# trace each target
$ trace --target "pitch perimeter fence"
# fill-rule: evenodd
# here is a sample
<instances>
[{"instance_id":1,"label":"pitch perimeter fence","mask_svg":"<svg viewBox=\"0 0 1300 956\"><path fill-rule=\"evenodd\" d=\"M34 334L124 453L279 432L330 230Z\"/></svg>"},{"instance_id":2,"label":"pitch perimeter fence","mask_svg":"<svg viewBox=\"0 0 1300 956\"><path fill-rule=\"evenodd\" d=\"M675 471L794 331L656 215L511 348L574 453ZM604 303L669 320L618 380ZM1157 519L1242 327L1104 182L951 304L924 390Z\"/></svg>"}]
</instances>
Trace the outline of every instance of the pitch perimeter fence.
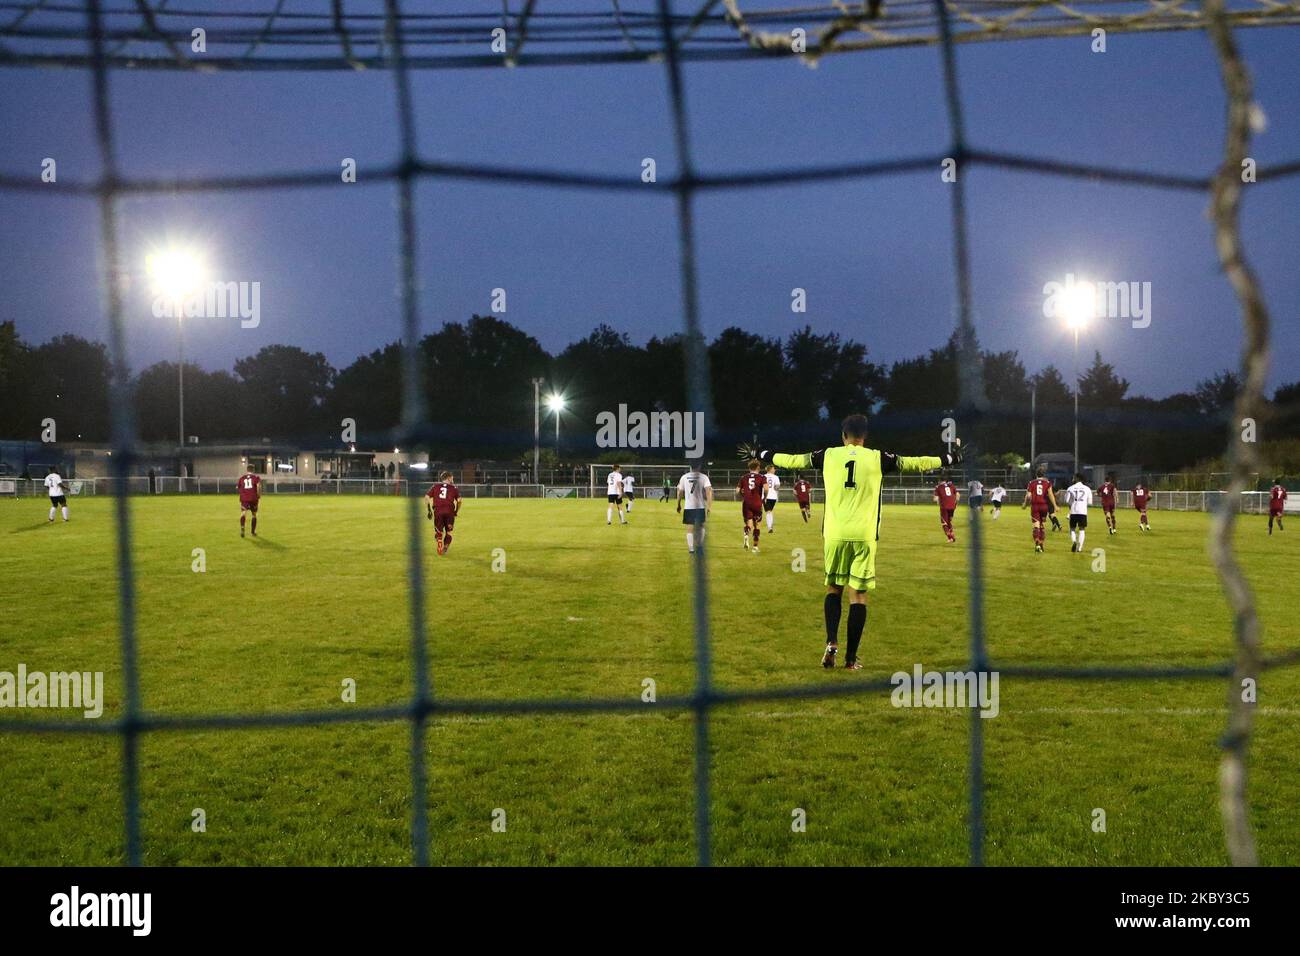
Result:
<instances>
[{"instance_id":1,"label":"pitch perimeter fence","mask_svg":"<svg viewBox=\"0 0 1300 956\"><path fill-rule=\"evenodd\" d=\"M234 495L237 491L237 478L159 476L152 479L138 476L124 479L110 478L65 479L65 486L73 497L112 497L125 493L130 496ZM420 496L427 481L400 479L343 479L323 481L309 479L265 477L259 486L264 494L296 496L346 495L351 496ZM1225 491L1209 490L1205 491L1151 491L1150 506L1152 511L1216 512L1226 507L1240 514L1263 514L1269 512L1269 492L1245 491L1231 496ZM527 500L606 499L605 489L581 485L473 483L456 485L463 499ZM881 487L881 501L891 505L932 505L932 488L926 487ZM0 479L0 496L43 497L48 493L42 481L34 479ZM637 499L656 503L663 499L663 488L652 484L637 490ZM1116 494L1116 508L1132 508L1132 492L1120 489ZM815 504L825 503L825 489L815 485L810 491L810 500ZM1003 501L1003 508L1018 509L1022 497L1018 490ZM730 488L723 486L714 508L722 508L730 499ZM1287 513L1300 512L1300 494L1287 500ZM779 502L793 506L794 498L789 488L781 490ZM676 488L669 489L668 501L676 501ZM987 493L982 501L985 508L993 505ZM967 506L970 500L964 496L962 506ZM1091 511L1100 511L1099 501Z\"/></svg>"},{"instance_id":2,"label":"pitch perimeter fence","mask_svg":"<svg viewBox=\"0 0 1300 956\"><path fill-rule=\"evenodd\" d=\"M64 486L73 496L84 497L165 495L235 495L239 479L231 477L211 477L133 476L125 478L97 478L64 479ZM349 479L321 480L279 477L265 477L258 486L264 495L311 495L422 496L429 483L427 479ZM471 483L457 485L462 497L512 499L555 497L591 497L586 487L521 484ZM12 494L18 497L39 497L48 493L43 481L35 479L0 479L0 495Z\"/></svg>"},{"instance_id":3,"label":"pitch perimeter fence","mask_svg":"<svg viewBox=\"0 0 1300 956\"><path fill-rule=\"evenodd\" d=\"M662 63L666 72L678 173L661 191L675 201L689 408L710 409L711 390L699 319L694 198L702 191L938 171L948 159L964 172L951 183L952 247L956 287L960 398L954 416L974 447L986 414L972 313L964 170L982 166L1134 186L1211 193L1216 248L1242 307L1245 343L1236 418L1261 411L1268 352L1268 317L1253 274L1242 257L1238 222L1241 165L1250 136L1251 88L1222 0L1203 3L1204 28L1214 42L1229 103L1225 154L1216 174L1205 178L1090 166L972 148L966 137L957 76L952 18L962 11L941 0L933 2L951 140L941 154L826 168L791 169L724 176L701 176L694 166L682 65L685 41L719 2L706 0L689 22L673 14L671 0L656 0L657 47L636 49L615 59ZM113 734L121 738L125 862L141 865L139 744L142 734L175 730L268 728L397 720L410 724L411 849L416 865L428 865L430 840L424 741L429 720L448 715L647 713L640 697L508 700L444 698L436 694L428 655L419 496L407 494L410 652L415 691L405 705L340 711L162 715L145 710L139 686L130 495L114 495L123 703L120 719L90 722L0 719L0 732ZM1246 751L1253 716L1236 691L1240 679L1300 661L1300 648L1272 657L1261 655L1253 599L1233 555L1230 532L1234 508L1217 511L1209 546L1234 615L1235 655L1218 665L1149 667L995 666L985 645L981 520L969 524L969 671L1033 680L1122 680L1230 678L1220 800L1229 857L1237 865L1257 862L1246 802ZM0 64L89 66L93 75L93 118L103 175L95 184L67 184L68 189L98 198L112 376L111 403L114 478L127 482L137 450L123 312L118 203L128 195L322 186L337 180L336 174L309 173L249 178L135 181L122 178L117 161L109 90L111 69L160 62L133 59L111 43L101 0L85 0L88 55L27 56L0 49ZM402 157L394 168L375 174L397 184L402 344L402 421L394 444L427 451L439 435L425 422L417 297L415 187L420 178L442 176L544 188L645 190L639 181L544 170L452 166L425 161L419 155L400 0L384 0L379 64L393 72ZM753 702L888 694L894 687L886 677L833 685L799 685L738 692L713 684L706 561L693 561L693 623L696 682L692 694L659 699L652 711L685 710L694 715L694 820L696 861L701 866L712 862L711 715L716 708ZM974 707L969 720L968 822L969 863L984 864L984 727ZM174 36L160 30L153 10L139 0L144 25L129 38L156 42L171 52L161 66L184 71L248 65L254 61L189 61ZM460 65L495 68L533 63L525 48L531 1L514 19L507 56L462 59ZM1229 439L1233 497L1258 465L1255 451ZM344 20L335 8L335 30L341 49L337 67L356 66ZM1300 173L1300 161L1257 172L1259 183ZM49 189L22 177L0 176L0 190ZM567 56L562 62L599 64L612 58L597 52ZM319 69L317 58L300 64L281 59L263 69ZM0 26L0 38L25 35L13 22ZM425 56L415 66L430 68L451 64ZM964 469L965 481L976 474L971 454ZM771 48L748 55L783 55Z\"/></svg>"}]
</instances>

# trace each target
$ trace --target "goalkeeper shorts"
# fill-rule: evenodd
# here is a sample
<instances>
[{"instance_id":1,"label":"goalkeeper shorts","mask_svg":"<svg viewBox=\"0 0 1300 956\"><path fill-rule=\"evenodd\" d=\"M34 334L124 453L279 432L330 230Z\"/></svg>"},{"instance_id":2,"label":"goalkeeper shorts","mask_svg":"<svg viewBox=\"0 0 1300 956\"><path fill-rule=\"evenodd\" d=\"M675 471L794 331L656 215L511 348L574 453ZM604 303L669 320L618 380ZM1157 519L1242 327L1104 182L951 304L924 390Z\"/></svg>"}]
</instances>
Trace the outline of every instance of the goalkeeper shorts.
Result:
<instances>
[{"instance_id":1,"label":"goalkeeper shorts","mask_svg":"<svg viewBox=\"0 0 1300 956\"><path fill-rule=\"evenodd\" d=\"M873 590L876 586L874 567L875 548L873 544L865 541L834 541L826 540L824 546L825 584L849 587L857 591Z\"/></svg>"}]
</instances>

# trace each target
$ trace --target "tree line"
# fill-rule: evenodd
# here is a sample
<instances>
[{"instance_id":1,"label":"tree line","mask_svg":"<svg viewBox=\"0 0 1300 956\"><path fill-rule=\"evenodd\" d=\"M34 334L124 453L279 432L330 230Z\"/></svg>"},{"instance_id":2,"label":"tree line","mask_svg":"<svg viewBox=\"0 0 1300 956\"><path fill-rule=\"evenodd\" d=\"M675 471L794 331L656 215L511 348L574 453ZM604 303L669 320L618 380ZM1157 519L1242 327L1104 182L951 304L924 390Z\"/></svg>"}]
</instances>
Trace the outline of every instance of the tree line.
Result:
<instances>
[{"instance_id":1,"label":"tree line","mask_svg":"<svg viewBox=\"0 0 1300 956\"><path fill-rule=\"evenodd\" d=\"M594 417L601 410L686 411L685 342L681 335L652 338L642 346L605 324L552 356L535 338L496 317L475 315L465 322L449 322L420 341L427 418L440 438L435 457L520 458L533 447L533 378L544 378L543 395L559 390L566 399L561 426L563 457L571 461L596 455ZM958 351L955 339L922 355L885 365L871 361L866 344L804 327L779 340L732 326L705 344L714 403L706 421L714 448L757 433L766 441L815 448L834 438L837 420L854 410L873 416L873 445L925 452L937 444L941 423L958 405ZM324 449L339 446L342 419L356 420L358 446L382 447L401 420L401 345L392 342L336 370L322 353L273 344L237 361L229 372L185 364L185 430L205 444L268 439ZM1173 471L1220 454L1228 440L1231 405L1241 384L1230 370L1163 399L1131 394L1130 385L1097 352L1079 382L1082 457L1089 462L1128 462ZM109 441L110 364L105 345L65 334L38 345L22 341L12 321L0 322L0 439L37 440L43 419L56 419L59 441ZM1015 351L978 351L985 400L976 423L958 423L988 459L1020 459L1029 453L1031 392L1036 395L1038 452L1069 451L1073 442L1073 388L1053 365L1030 374ZM131 382L137 432L144 442L175 442L177 435L177 366L161 361L137 372ZM1260 423L1261 439L1300 438L1300 383L1291 383L1273 394L1269 420ZM554 422L543 406L542 444L554 445Z\"/></svg>"}]
</instances>

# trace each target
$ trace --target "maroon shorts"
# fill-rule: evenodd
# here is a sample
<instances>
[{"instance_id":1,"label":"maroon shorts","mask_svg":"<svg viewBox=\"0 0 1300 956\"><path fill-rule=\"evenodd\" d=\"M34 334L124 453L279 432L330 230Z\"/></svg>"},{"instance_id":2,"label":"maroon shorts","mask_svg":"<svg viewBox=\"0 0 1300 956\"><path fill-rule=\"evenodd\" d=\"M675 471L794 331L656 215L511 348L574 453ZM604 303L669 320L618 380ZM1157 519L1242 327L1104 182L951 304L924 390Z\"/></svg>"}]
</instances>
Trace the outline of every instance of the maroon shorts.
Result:
<instances>
[{"instance_id":1,"label":"maroon shorts","mask_svg":"<svg viewBox=\"0 0 1300 956\"><path fill-rule=\"evenodd\" d=\"M810 507L810 499L807 497L798 497L796 500L800 508L806 508Z\"/></svg>"},{"instance_id":2,"label":"maroon shorts","mask_svg":"<svg viewBox=\"0 0 1300 956\"><path fill-rule=\"evenodd\" d=\"M1284 512L1283 503L1279 502L1270 504L1269 514L1272 516L1281 516Z\"/></svg>"},{"instance_id":3,"label":"maroon shorts","mask_svg":"<svg viewBox=\"0 0 1300 956\"><path fill-rule=\"evenodd\" d=\"M1032 520L1038 522L1045 521L1050 511L1047 505L1037 505L1031 504L1030 508Z\"/></svg>"},{"instance_id":4,"label":"maroon shorts","mask_svg":"<svg viewBox=\"0 0 1300 956\"><path fill-rule=\"evenodd\" d=\"M439 512L435 511L434 518L434 527L436 531L453 531L455 516L454 512Z\"/></svg>"},{"instance_id":5,"label":"maroon shorts","mask_svg":"<svg viewBox=\"0 0 1300 956\"><path fill-rule=\"evenodd\" d=\"M955 509L940 509L941 521L945 524L951 523L954 515Z\"/></svg>"},{"instance_id":6,"label":"maroon shorts","mask_svg":"<svg viewBox=\"0 0 1300 956\"><path fill-rule=\"evenodd\" d=\"M753 508L747 503L742 503L742 511L744 520L748 521L752 520L756 521L760 519L762 515L762 508Z\"/></svg>"},{"instance_id":7,"label":"maroon shorts","mask_svg":"<svg viewBox=\"0 0 1300 956\"><path fill-rule=\"evenodd\" d=\"M248 499L241 497L240 501L241 509L251 511L256 515L258 508L258 499L254 498Z\"/></svg>"},{"instance_id":8,"label":"maroon shorts","mask_svg":"<svg viewBox=\"0 0 1300 956\"><path fill-rule=\"evenodd\" d=\"M1113 514L1115 508L1115 504L1113 501L1108 504L1103 501L1102 506L1103 512L1106 514Z\"/></svg>"}]
</instances>

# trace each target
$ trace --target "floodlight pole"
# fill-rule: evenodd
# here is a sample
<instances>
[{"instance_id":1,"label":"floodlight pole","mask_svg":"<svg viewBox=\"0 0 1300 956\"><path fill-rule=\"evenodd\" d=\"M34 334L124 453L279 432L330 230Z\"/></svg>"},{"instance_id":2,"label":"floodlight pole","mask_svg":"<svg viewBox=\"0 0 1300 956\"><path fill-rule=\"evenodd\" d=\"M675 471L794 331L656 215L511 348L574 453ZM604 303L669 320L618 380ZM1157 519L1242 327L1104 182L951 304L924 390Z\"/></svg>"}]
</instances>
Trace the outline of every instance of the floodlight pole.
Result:
<instances>
[{"instance_id":1,"label":"floodlight pole","mask_svg":"<svg viewBox=\"0 0 1300 956\"><path fill-rule=\"evenodd\" d=\"M1037 380L1036 376L1031 382L1031 446L1030 465L1032 470L1036 457L1036 400Z\"/></svg>"},{"instance_id":2,"label":"floodlight pole","mask_svg":"<svg viewBox=\"0 0 1300 956\"><path fill-rule=\"evenodd\" d=\"M533 378L532 382L534 386L534 463L533 482L538 484L540 459L540 386L544 380L543 378Z\"/></svg>"},{"instance_id":3,"label":"floodlight pole","mask_svg":"<svg viewBox=\"0 0 1300 956\"><path fill-rule=\"evenodd\" d=\"M184 353L182 304L179 296L176 301L178 332L178 418L179 441L178 462L178 478L184 478L184 450L185 446L184 425Z\"/></svg>"},{"instance_id":4,"label":"floodlight pole","mask_svg":"<svg viewBox=\"0 0 1300 956\"><path fill-rule=\"evenodd\" d=\"M1080 387L1079 374L1078 346L1079 342L1079 328L1077 322L1073 328L1074 348L1073 360L1074 364L1074 445L1073 452L1074 466L1073 471L1076 475L1080 473L1079 445L1079 423L1078 419L1079 403L1079 391Z\"/></svg>"}]
</instances>

